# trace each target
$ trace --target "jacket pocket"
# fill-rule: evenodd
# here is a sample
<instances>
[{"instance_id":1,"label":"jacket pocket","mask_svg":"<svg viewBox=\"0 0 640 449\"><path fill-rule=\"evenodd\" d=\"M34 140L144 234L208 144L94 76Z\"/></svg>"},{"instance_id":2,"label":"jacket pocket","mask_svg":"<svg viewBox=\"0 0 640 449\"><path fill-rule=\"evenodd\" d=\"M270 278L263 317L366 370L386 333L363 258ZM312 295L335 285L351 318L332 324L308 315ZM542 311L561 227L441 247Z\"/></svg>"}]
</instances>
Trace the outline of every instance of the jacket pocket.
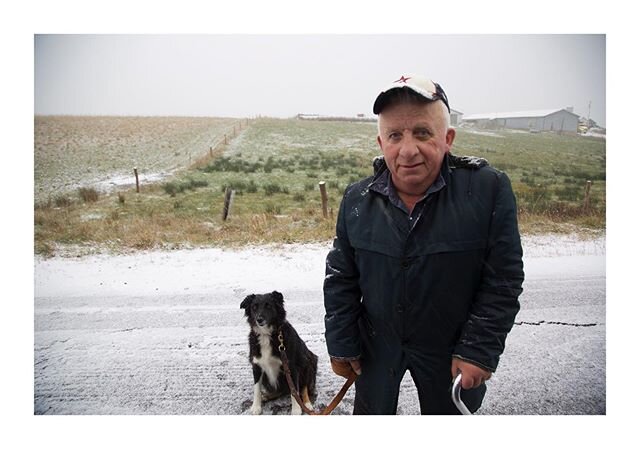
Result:
<instances>
[{"instance_id":1,"label":"jacket pocket","mask_svg":"<svg viewBox=\"0 0 640 449\"><path fill-rule=\"evenodd\" d=\"M428 242L419 243L416 249L417 255L422 256L434 254L460 252L485 250L487 246L487 239L478 239L476 240L454 241Z\"/></svg>"},{"instance_id":2,"label":"jacket pocket","mask_svg":"<svg viewBox=\"0 0 640 449\"><path fill-rule=\"evenodd\" d=\"M385 256L397 258L402 257L403 246L398 242L382 242L371 240L352 238L350 242L352 246L357 252L362 251L374 253Z\"/></svg>"},{"instance_id":3,"label":"jacket pocket","mask_svg":"<svg viewBox=\"0 0 640 449\"><path fill-rule=\"evenodd\" d=\"M365 332L368 336L372 338L376 336L376 332L370 319L366 313L362 313L360 318L360 322L361 332Z\"/></svg>"}]
</instances>

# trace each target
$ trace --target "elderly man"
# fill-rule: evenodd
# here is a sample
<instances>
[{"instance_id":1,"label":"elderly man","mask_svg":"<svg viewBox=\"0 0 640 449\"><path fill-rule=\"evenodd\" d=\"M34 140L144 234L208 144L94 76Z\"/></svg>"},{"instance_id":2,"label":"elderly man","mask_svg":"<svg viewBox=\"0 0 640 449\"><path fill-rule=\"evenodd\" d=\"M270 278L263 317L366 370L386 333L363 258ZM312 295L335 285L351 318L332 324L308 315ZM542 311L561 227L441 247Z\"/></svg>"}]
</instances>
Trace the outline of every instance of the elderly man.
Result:
<instances>
[{"instance_id":1,"label":"elderly man","mask_svg":"<svg viewBox=\"0 0 640 449\"><path fill-rule=\"evenodd\" d=\"M458 414L450 398L451 380L462 372L462 399L472 412L479 408L486 390L485 383L494 371L519 308L518 298L524 277L515 201L508 176L489 166L484 159L454 156L450 152L456 133L449 125L449 104L444 90L435 82L416 76L402 76L381 92L375 101L372 111L379 116L378 141L383 157L374 161L375 175L351 185L346 190L340 208L333 247L327 257L324 289L326 341L334 372L346 377L353 369L357 374L354 414L396 414L400 381L408 369L417 388L421 412L425 414Z\"/></svg>"}]
</instances>

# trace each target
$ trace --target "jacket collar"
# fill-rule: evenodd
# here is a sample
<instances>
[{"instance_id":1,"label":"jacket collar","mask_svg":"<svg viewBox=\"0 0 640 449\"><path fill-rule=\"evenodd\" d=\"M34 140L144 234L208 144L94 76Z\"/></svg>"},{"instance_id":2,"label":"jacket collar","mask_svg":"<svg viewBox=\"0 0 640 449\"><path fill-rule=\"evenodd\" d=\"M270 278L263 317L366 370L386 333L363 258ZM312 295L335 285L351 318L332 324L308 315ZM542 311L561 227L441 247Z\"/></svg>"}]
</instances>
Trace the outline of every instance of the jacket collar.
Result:
<instances>
[{"instance_id":1,"label":"jacket collar","mask_svg":"<svg viewBox=\"0 0 640 449\"><path fill-rule=\"evenodd\" d=\"M388 197L391 202L396 205L402 205L402 201L400 200L392 181L390 172L382 156L377 156L373 162L375 174L372 180L368 187L369 190ZM442 189L447 185L446 180L449 176L451 169L449 161L449 152L444 157L439 175L425 193L424 197L420 201L432 194L437 192Z\"/></svg>"}]
</instances>

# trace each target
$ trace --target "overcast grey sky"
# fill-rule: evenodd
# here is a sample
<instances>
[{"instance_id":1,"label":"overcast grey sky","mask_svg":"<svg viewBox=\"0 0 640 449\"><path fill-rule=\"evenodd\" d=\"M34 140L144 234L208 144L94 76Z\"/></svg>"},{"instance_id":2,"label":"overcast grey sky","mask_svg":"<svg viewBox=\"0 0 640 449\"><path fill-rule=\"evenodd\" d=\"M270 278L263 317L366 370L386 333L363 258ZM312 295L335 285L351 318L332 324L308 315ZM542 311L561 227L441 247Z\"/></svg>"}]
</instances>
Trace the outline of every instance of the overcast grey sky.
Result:
<instances>
[{"instance_id":1,"label":"overcast grey sky","mask_svg":"<svg viewBox=\"0 0 640 449\"><path fill-rule=\"evenodd\" d=\"M576 113L587 117L591 101L590 117L605 127L605 35L599 35L318 35L35 35L35 114L125 115L181 115L251 117L258 115L288 117L300 113L340 115L371 114L373 100L382 87L406 73L420 73L442 84L453 108L468 114L545 109L573 106Z\"/></svg>"}]
</instances>

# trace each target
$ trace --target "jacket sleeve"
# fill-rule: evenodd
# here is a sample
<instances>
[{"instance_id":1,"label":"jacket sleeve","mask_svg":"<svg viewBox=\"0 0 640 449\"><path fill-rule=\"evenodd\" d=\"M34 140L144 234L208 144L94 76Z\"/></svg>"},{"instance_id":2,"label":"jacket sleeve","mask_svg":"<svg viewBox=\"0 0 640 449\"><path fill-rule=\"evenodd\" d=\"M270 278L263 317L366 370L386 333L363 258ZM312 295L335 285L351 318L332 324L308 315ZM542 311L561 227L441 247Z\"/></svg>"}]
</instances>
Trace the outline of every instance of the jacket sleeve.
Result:
<instances>
[{"instance_id":1,"label":"jacket sleeve","mask_svg":"<svg viewBox=\"0 0 640 449\"><path fill-rule=\"evenodd\" d=\"M360 341L358 323L361 307L361 291L359 285L359 272L355 262L354 251L350 244L346 228L345 205L347 201L346 194L342 201L337 220L336 233L332 248L327 257L324 284L325 326L325 335L329 356L338 358L351 359L360 357Z\"/></svg>"},{"instance_id":2,"label":"jacket sleeve","mask_svg":"<svg viewBox=\"0 0 640 449\"><path fill-rule=\"evenodd\" d=\"M489 234L488 247L484 263L481 281L470 310L468 319L463 327L461 335L452 355L492 371L496 370L500 356L504 350L506 337L512 327L520 306L518 300L524 278L522 258L522 250L518 228L516 203L509 179L505 174L499 172L497 175L495 201Z\"/></svg>"}]
</instances>

